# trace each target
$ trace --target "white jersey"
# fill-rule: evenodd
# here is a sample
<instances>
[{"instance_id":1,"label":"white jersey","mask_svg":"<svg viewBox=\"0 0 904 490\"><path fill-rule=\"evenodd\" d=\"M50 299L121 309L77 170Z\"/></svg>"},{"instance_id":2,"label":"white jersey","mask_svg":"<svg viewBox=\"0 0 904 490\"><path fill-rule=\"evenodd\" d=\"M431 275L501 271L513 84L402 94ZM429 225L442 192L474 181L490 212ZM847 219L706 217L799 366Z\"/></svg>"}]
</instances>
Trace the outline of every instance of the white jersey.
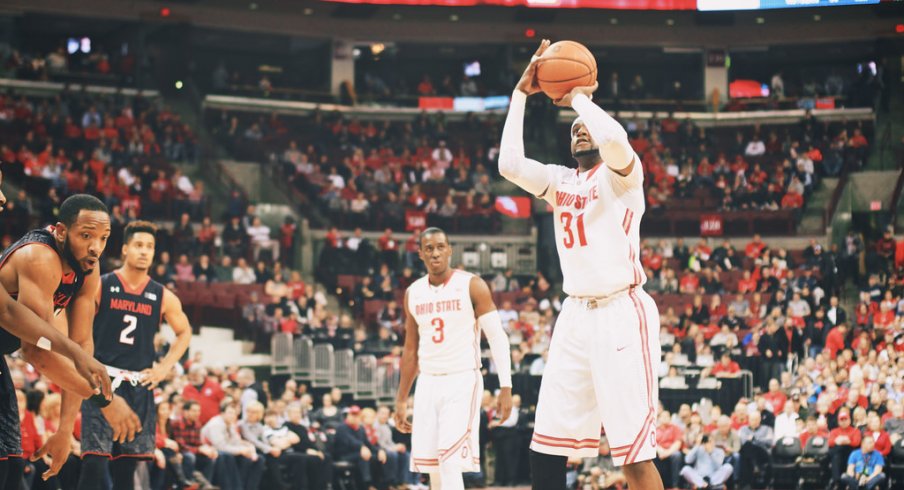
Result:
<instances>
[{"instance_id":1,"label":"white jersey","mask_svg":"<svg viewBox=\"0 0 904 490\"><path fill-rule=\"evenodd\" d=\"M470 294L470 284L473 274L456 269L446 283L438 286L431 285L427 275L419 279L407 289L407 309L417 323L419 335L418 360L420 371L425 374L440 375L456 373L480 368L480 334Z\"/></svg>"},{"instance_id":2,"label":"white jersey","mask_svg":"<svg viewBox=\"0 0 904 490\"><path fill-rule=\"evenodd\" d=\"M563 290L567 295L582 297L602 297L630 287L644 285L646 278L639 258L639 225L645 206L642 187L643 173L640 160L635 153L633 170L627 177L617 174L602 163L590 170L582 173L568 167L548 165L549 187L543 197L554 209L556 243L563 276Z\"/></svg>"}]
</instances>

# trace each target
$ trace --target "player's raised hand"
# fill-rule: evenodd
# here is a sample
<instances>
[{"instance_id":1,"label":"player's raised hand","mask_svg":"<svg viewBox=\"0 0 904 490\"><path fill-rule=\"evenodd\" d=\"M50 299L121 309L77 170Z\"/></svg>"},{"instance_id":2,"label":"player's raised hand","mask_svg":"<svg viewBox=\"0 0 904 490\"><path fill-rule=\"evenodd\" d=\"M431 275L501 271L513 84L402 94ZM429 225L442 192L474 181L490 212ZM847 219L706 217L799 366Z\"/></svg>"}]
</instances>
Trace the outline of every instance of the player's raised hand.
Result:
<instances>
[{"instance_id":1,"label":"player's raised hand","mask_svg":"<svg viewBox=\"0 0 904 490\"><path fill-rule=\"evenodd\" d=\"M33 462L46 456L50 457L49 469L42 474L42 479L46 481L53 476L57 475L67 460L71 451L72 434L64 431L59 431L49 437L44 445L29 458Z\"/></svg>"},{"instance_id":2,"label":"player's raised hand","mask_svg":"<svg viewBox=\"0 0 904 490\"><path fill-rule=\"evenodd\" d=\"M141 371L142 378L141 385L147 387L149 391L155 389L159 383L165 379L169 373L170 368L161 363L155 363L153 367Z\"/></svg>"},{"instance_id":3,"label":"player's raised hand","mask_svg":"<svg viewBox=\"0 0 904 490\"><path fill-rule=\"evenodd\" d=\"M106 399L110 400L113 395L111 385L111 380L107 373L105 366L81 349L77 349L73 354L73 359L75 368L80 375L88 382L94 392L102 394Z\"/></svg>"},{"instance_id":4,"label":"player's raised hand","mask_svg":"<svg viewBox=\"0 0 904 490\"><path fill-rule=\"evenodd\" d=\"M548 39L544 39L532 57L521 78L517 84L516 89L528 95L532 95L541 91L536 78L536 72L537 64L539 59L551 43Z\"/></svg>"},{"instance_id":5,"label":"player's raised hand","mask_svg":"<svg viewBox=\"0 0 904 490\"><path fill-rule=\"evenodd\" d=\"M411 423L407 417L407 402L398 402L396 406L395 413L395 420L396 428L399 432L404 433L411 433L412 427Z\"/></svg>"},{"instance_id":6,"label":"player's raised hand","mask_svg":"<svg viewBox=\"0 0 904 490\"><path fill-rule=\"evenodd\" d=\"M141 432L141 421L128 405L123 398L114 395L110 404L101 410L112 429L114 442L128 442L133 440L136 433Z\"/></svg>"},{"instance_id":7,"label":"player's raised hand","mask_svg":"<svg viewBox=\"0 0 904 490\"><path fill-rule=\"evenodd\" d=\"M504 387L500 388L500 392L497 398L496 416L498 421L500 424L509 418L513 407L512 394L512 387Z\"/></svg>"},{"instance_id":8,"label":"player's raised hand","mask_svg":"<svg viewBox=\"0 0 904 490\"><path fill-rule=\"evenodd\" d=\"M590 86L576 87L573 88L570 93L559 99L554 101L554 104L561 107L571 107L573 98L577 95L580 94L586 95L588 98L592 98L592 94L597 90L599 83L594 81L594 84Z\"/></svg>"}]
</instances>

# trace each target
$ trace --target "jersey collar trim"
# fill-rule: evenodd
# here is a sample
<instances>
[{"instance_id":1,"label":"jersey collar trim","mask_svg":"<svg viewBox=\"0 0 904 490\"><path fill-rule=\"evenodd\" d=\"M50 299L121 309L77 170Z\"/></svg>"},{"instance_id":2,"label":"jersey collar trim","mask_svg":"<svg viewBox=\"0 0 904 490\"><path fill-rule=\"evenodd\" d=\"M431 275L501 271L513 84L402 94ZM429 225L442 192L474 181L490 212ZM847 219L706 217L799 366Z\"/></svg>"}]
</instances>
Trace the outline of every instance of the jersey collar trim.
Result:
<instances>
[{"instance_id":1,"label":"jersey collar trim","mask_svg":"<svg viewBox=\"0 0 904 490\"><path fill-rule=\"evenodd\" d=\"M588 171L587 171L585 180L588 180L595 174L602 164L602 162L597 163L593 168ZM578 174L580 177L580 169L578 169Z\"/></svg>"},{"instance_id":2,"label":"jersey collar trim","mask_svg":"<svg viewBox=\"0 0 904 490\"><path fill-rule=\"evenodd\" d=\"M139 296L143 294L150 280L150 276L146 276L144 280L138 287L133 289L125 280L120 274L119 271L114 271L114 273L118 279L122 286L124 291L129 294Z\"/></svg>"}]
</instances>

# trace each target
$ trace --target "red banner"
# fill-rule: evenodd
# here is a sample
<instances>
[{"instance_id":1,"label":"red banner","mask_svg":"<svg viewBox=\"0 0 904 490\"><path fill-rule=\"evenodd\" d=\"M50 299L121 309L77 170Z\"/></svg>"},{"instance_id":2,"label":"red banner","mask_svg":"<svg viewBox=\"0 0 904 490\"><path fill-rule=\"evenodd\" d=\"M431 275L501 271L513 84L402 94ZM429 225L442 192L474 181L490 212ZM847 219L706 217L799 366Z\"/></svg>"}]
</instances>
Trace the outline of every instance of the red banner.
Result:
<instances>
[{"instance_id":1,"label":"red banner","mask_svg":"<svg viewBox=\"0 0 904 490\"><path fill-rule=\"evenodd\" d=\"M817 98L815 102L815 109L834 109L836 106L836 100L831 97L825 97L823 98Z\"/></svg>"},{"instance_id":2,"label":"red banner","mask_svg":"<svg viewBox=\"0 0 904 490\"><path fill-rule=\"evenodd\" d=\"M531 199L526 197L497 196L495 204L495 208L499 213L512 218L529 218L531 215Z\"/></svg>"},{"instance_id":3,"label":"red banner","mask_svg":"<svg viewBox=\"0 0 904 490\"><path fill-rule=\"evenodd\" d=\"M426 228L426 212L415 210L406 210L405 219L406 231L422 230Z\"/></svg>"},{"instance_id":4,"label":"red banner","mask_svg":"<svg viewBox=\"0 0 904 490\"><path fill-rule=\"evenodd\" d=\"M454 98L450 97L419 97L419 109L450 110L454 110Z\"/></svg>"},{"instance_id":5,"label":"red banner","mask_svg":"<svg viewBox=\"0 0 904 490\"><path fill-rule=\"evenodd\" d=\"M700 222L700 232L702 236L722 236L724 231L723 224L723 216L719 214L702 214Z\"/></svg>"}]
</instances>

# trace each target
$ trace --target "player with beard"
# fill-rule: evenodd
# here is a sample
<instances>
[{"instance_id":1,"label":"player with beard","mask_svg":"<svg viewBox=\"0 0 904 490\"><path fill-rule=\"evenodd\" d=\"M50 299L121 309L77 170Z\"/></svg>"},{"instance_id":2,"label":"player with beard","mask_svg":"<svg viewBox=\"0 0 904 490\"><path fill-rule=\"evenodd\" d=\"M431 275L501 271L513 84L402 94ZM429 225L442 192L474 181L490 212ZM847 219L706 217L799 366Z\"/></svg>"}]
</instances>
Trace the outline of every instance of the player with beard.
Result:
<instances>
[{"instance_id":1,"label":"player with beard","mask_svg":"<svg viewBox=\"0 0 904 490\"><path fill-rule=\"evenodd\" d=\"M96 313L93 332L96 358L107 366L107 372L113 379L113 390L126 400L142 421L142 432L132 441L124 443L113 442L111 428L96 406L87 402L82 404L82 453L83 461L79 484L80 489L91 490L103 487L110 471L114 490L132 489L137 461L154 459L156 424L156 410L153 390L169 373L188 348L193 332L177 296L148 275L154 260L156 225L145 221L134 221L125 226L122 251L123 264L121 268L103 275L95 295ZM177 336L163 359L155 363L154 335L158 332L161 320L165 320Z\"/></svg>"},{"instance_id":2,"label":"player with beard","mask_svg":"<svg viewBox=\"0 0 904 490\"><path fill-rule=\"evenodd\" d=\"M94 315L92 290L99 284L98 262L110 232L110 217L103 203L92 196L80 194L68 198L60 207L58 224L44 229L30 231L0 254L0 285L4 291L43 320L64 332L68 327L68 336L88 355L92 355L91 324ZM96 383L88 382L82 373L87 369L97 369L92 362L79 359L78 365L46 347L56 347L56 342L48 337L26 337L24 344L11 330L3 329L0 333L0 404L6 405L0 410L0 484L8 488L18 488L23 467L17 403L9 373L2 356L21 348L26 360L63 389L63 404L59 429L32 457L33 461L46 455L52 459L50 467L42 476L45 480L56 474L68 458L71 448L71 438L79 403L86 398L103 410L104 415L115 429L115 437L123 440L133 438L136 430L141 430L137 419L121 397L109 398L95 389ZM54 317L66 310L65 323L53 322Z\"/></svg>"},{"instance_id":3,"label":"player with beard","mask_svg":"<svg viewBox=\"0 0 904 490\"><path fill-rule=\"evenodd\" d=\"M498 162L500 175L553 206L556 244L563 277L563 290L568 296L556 321L538 399L531 449L532 488L540 490L565 490L567 458L597 457L601 425L605 430L614 464L622 468L631 489L661 490L664 486L652 461L656 456L656 414L660 355L658 310L653 299L642 289L646 279L639 257L639 224L645 209L642 163L630 145L624 128L590 99L598 84L575 88L554 104L574 109L578 115L571 127L571 152L579 168L543 164L524 156L523 122L526 98L541 91L536 76L537 64L550 42L544 40L515 88L503 131Z\"/></svg>"},{"instance_id":4,"label":"player with beard","mask_svg":"<svg viewBox=\"0 0 904 490\"><path fill-rule=\"evenodd\" d=\"M105 398L109 398L110 384L103 366L64 334L40 318L25 306L17 302L4 288L0 288L0 330L1 330L27 344L32 344L59 354L73 361L75 370L89 385L93 394L101 393ZM18 437L19 431L17 412L9 412L15 418L16 425L8 427L5 424L14 420L1 417L3 437L0 441L0 451L5 451L5 455L0 452L0 490L9 487L18 488L18 483L21 478L22 462L17 456L22 453L14 438ZM13 384L3 356L8 349L4 349L0 354L0 403L15 395ZM0 190L0 213L7 200ZM10 336L3 335L3 342L10 342ZM0 182L2 182L2 172L0 172ZM9 471L12 464L14 471Z\"/></svg>"}]
</instances>

